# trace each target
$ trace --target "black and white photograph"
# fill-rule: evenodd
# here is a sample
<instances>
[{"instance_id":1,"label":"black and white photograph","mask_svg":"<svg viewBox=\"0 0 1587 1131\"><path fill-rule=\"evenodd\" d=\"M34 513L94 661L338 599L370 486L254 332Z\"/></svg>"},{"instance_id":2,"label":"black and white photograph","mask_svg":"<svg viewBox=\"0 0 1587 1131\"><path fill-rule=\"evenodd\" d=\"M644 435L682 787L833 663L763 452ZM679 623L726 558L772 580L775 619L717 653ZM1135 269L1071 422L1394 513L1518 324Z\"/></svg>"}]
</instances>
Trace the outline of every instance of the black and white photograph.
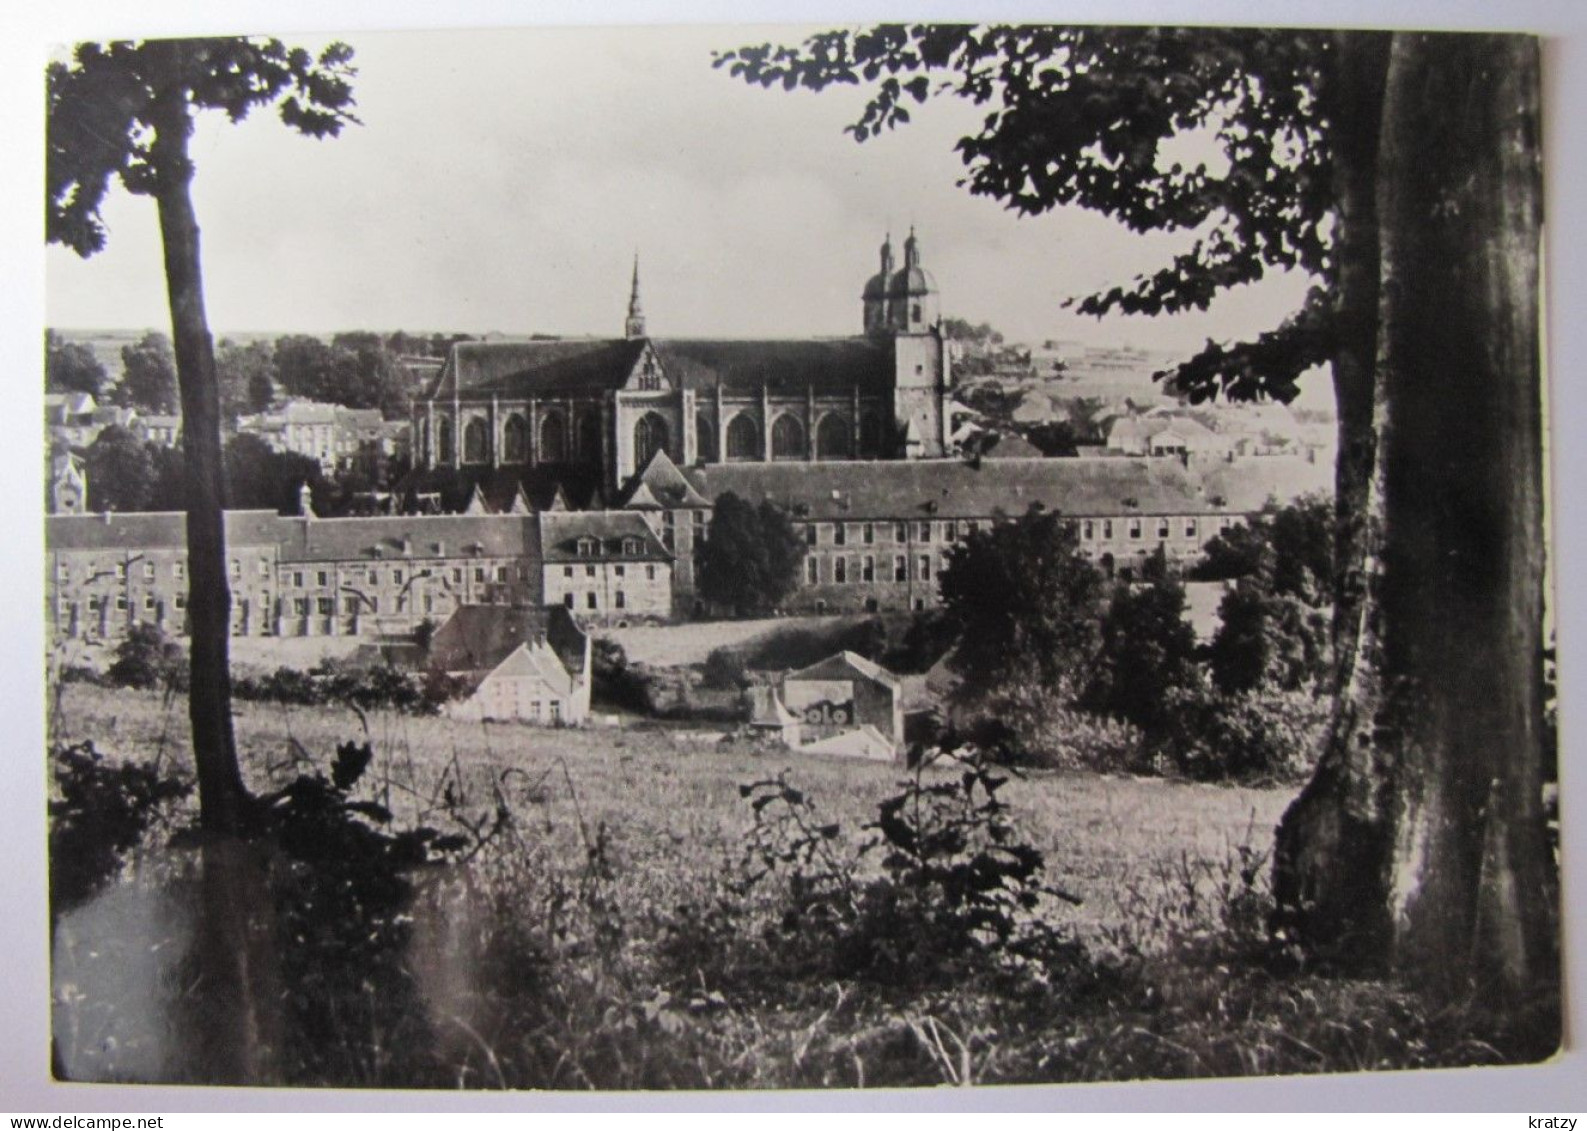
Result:
<instances>
[{"instance_id":1,"label":"black and white photograph","mask_svg":"<svg viewBox=\"0 0 1587 1131\"><path fill-rule=\"evenodd\" d=\"M1561 782L1560 604L1553 491L1564 491L1551 357L1546 208L1549 40L1528 29L1160 23L968 22L958 19L382 28L141 35L132 14L50 49L35 70L44 87L42 323L7 327L40 347L43 444L18 481L42 472L42 748L35 792L47 968L37 1074L72 1093L89 1084L332 1090L761 1093L1280 1078L1545 1065L1567 1045Z\"/></svg>"}]
</instances>

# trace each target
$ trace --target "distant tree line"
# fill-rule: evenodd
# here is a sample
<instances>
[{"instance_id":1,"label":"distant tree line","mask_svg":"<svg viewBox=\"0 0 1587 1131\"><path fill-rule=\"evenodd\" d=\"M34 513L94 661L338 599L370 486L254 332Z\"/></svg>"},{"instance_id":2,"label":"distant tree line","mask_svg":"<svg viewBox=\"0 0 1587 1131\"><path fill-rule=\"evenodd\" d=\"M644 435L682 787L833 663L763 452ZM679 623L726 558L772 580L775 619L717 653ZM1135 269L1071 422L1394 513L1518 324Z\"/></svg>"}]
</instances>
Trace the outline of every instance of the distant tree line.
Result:
<instances>
[{"instance_id":1,"label":"distant tree line","mask_svg":"<svg viewBox=\"0 0 1587 1131\"><path fill-rule=\"evenodd\" d=\"M264 411L283 397L296 397L363 409L378 408L388 420L407 417L413 391L412 380L400 359L412 357L444 358L454 343L471 339L466 335L413 335L400 331L387 335L360 331L335 334L329 341L303 334L282 335L271 342L222 339L214 355L223 418ZM57 331L46 331L46 389L51 392L84 392L98 399L159 415L178 412L175 356L168 336L154 331L121 349L123 376L116 383L92 349L85 343L65 340Z\"/></svg>"},{"instance_id":2,"label":"distant tree line","mask_svg":"<svg viewBox=\"0 0 1587 1131\"><path fill-rule=\"evenodd\" d=\"M232 436L224 444L223 457L227 504L233 509L270 509L285 514L297 513L301 485L309 485L316 513L323 516L345 513L356 494L389 487L408 469L406 463L390 459L369 443L350 467L327 475L316 460L298 453L275 451L257 435L245 433ZM125 427L114 425L103 428L93 442L79 451L88 479L88 508L93 511L181 511L186 505L183 455L180 449L143 441Z\"/></svg>"}]
</instances>

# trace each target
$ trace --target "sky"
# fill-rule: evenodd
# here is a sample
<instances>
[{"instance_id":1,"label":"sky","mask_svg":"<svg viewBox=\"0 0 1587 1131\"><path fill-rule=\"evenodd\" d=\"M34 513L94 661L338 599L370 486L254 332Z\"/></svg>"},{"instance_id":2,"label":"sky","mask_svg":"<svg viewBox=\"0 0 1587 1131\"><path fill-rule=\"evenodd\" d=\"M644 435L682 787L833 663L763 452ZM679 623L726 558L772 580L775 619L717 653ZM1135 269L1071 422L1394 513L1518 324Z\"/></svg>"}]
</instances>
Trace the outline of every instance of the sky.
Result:
<instances>
[{"instance_id":1,"label":"sky","mask_svg":"<svg viewBox=\"0 0 1587 1131\"><path fill-rule=\"evenodd\" d=\"M1189 242L1188 234L1140 237L1079 208L1024 219L956 184L964 172L952 145L983 113L954 98L933 99L908 126L861 145L842 131L863 106L860 89L792 93L751 87L710 66L712 50L803 34L788 26L361 32L343 36L356 49L358 125L332 141L305 140L264 111L237 127L206 114L193 143L209 315L216 332L385 330L617 335L621 332L633 258L638 253L649 330L656 335L799 337L860 332L860 292L888 231L898 247L913 224L947 314L990 323L1015 340L1066 339L1190 352L1203 343L1269 329L1299 304L1306 280L1280 276L1222 298L1206 315L1085 319L1063 309L1063 301L1151 270ZM108 202L109 247L87 262L58 247L47 251L47 320L61 328L158 328L167 320L154 205L117 188ZM331 38L322 32L296 41L315 46Z\"/></svg>"}]
</instances>

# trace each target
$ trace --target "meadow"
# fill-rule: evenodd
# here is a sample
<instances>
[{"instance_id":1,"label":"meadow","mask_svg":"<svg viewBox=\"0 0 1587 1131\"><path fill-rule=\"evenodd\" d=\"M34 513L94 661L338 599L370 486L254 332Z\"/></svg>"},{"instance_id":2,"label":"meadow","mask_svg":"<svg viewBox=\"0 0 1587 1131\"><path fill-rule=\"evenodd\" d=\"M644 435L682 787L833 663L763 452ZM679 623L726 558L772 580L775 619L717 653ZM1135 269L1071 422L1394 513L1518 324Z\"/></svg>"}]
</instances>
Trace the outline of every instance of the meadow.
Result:
<instances>
[{"instance_id":1,"label":"meadow","mask_svg":"<svg viewBox=\"0 0 1587 1131\"><path fill-rule=\"evenodd\" d=\"M1518 1057L1483 1017L1434 1017L1390 986L1279 970L1258 953L1266 901L1265 851L1292 791L1074 773L1021 774L1000 789L1018 839L1043 855L1042 881L1067 895L1008 912L1049 932L1041 957L1014 960L1016 935L975 953L931 951L942 918L905 886L879 887L883 853L859 851L876 833L878 809L910 776L903 767L794 756L705 728L551 729L244 702L235 713L248 784L266 794L307 773L327 773L337 743L367 740L375 753L358 793L392 810L394 828L427 825L461 835L467 850L416 877L410 899L341 957L343 920L365 931L342 872L333 887L281 888L275 871L256 903L274 908L267 984L257 994L285 1012L248 1080L352 1086L606 1088L891 1086L1235 1075L1497 1062ZM170 825L153 831L107 891L55 927L55 1034L66 1074L76 1079L235 1081L235 1069L212 1068L185 1017L215 1018L183 956L196 937L194 854L169 849ZM51 718L57 742L92 740L109 756L189 769L183 699L75 684L60 687ZM743 787L779 778L794 789L800 823L760 841L777 803L758 816ZM841 933L819 917L843 901L846 883L869 902ZM957 770L926 770L919 781L952 792ZM866 966L821 948L869 946ZM835 826L801 850L787 832Z\"/></svg>"}]
</instances>

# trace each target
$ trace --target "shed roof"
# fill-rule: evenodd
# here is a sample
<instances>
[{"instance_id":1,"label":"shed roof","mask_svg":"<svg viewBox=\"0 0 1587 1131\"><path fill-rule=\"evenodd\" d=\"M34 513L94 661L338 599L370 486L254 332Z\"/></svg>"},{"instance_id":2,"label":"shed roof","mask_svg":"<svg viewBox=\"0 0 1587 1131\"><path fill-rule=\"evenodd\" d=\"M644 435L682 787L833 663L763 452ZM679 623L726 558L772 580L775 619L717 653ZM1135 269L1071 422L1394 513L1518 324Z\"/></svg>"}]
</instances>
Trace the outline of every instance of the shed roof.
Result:
<instances>
[{"instance_id":1,"label":"shed roof","mask_svg":"<svg viewBox=\"0 0 1587 1131\"><path fill-rule=\"evenodd\" d=\"M844 650L805 668L790 673L784 678L784 683L805 680L830 680L841 679L855 675L883 684L895 692L901 690L902 684L898 677L879 665L851 651Z\"/></svg>"}]
</instances>

